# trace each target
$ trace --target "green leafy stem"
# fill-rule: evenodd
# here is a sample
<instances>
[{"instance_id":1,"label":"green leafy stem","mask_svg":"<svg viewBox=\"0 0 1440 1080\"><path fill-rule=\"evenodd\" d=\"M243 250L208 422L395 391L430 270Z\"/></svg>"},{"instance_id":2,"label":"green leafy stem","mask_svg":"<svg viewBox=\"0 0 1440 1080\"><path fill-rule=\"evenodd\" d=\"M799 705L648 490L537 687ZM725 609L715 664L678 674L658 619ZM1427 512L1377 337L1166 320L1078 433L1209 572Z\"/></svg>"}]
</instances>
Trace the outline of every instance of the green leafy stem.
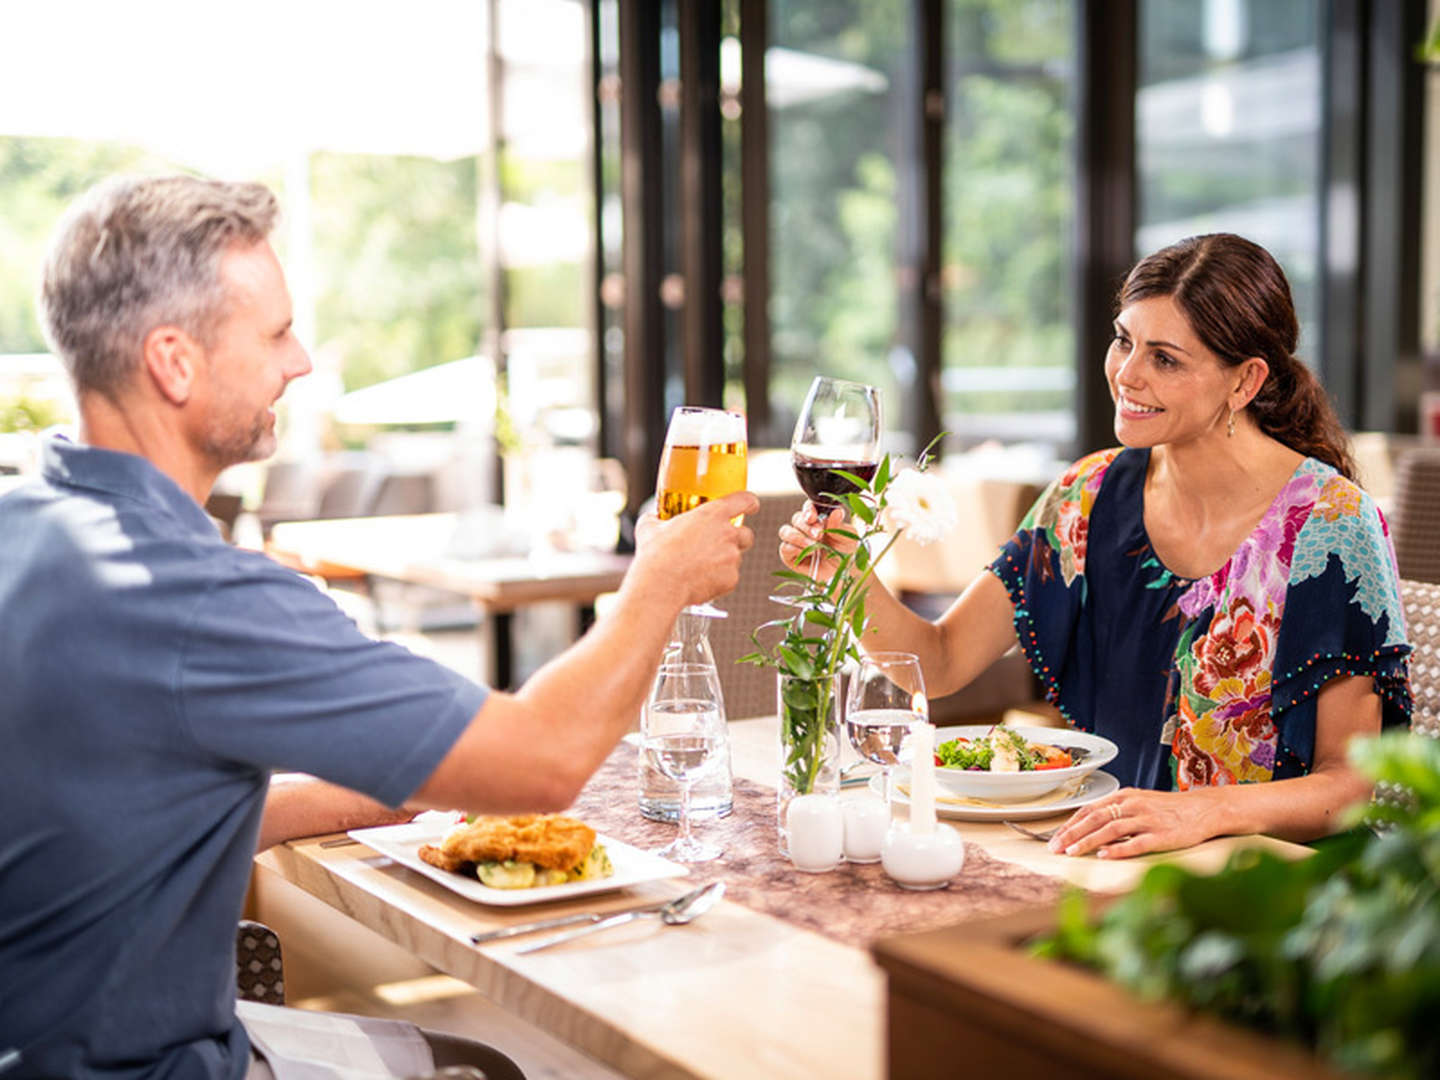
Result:
<instances>
[{"instance_id":1,"label":"green leafy stem","mask_svg":"<svg viewBox=\"0 0 1440 1080\"><path fill-rule=\"evenodd\" d=\"M859 660L859 643L867 627L866 599L877 566L901 535L886 535L881 524L893 471L891 457L887 453L870 481L844 470L834 470L856 489L842 496L852 527L831 528L828 534L850 542L849 550L839 551L819 541L805 548L798 563L832 561L835 569L824 582L796 570L785 569L774 572L795 614L761 624L750 635L758 649L737 661L775 668L783 677L780 703L782 743L787 749L783 770L792 788L801 794L812 791L822 765L826 720L835 693L834 678L848 659ZM917 464L922 471L927 466L934 441L921 454ZM761 637L778 628L781 636L767 647ZM877 553L871 551L883 539Z\"/></svg>"}]
</instances>

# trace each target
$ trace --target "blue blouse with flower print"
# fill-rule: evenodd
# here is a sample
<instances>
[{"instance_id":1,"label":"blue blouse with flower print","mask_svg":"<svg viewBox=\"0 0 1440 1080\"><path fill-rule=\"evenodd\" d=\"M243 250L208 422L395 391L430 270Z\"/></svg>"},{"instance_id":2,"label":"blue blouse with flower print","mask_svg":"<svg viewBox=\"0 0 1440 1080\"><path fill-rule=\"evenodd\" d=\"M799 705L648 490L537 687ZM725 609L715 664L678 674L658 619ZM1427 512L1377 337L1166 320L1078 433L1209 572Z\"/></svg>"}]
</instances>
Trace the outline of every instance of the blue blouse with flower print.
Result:
<instances>
[{"instance_id":1,"label":"blue blouse with flower print","mask_svg":"<svg viewBox=\"0 0 1440 1080\"><path fill-rule=\"evenodd\" d=\"M1163 789L1280 779L1308 773L1314 758L1317 692L1329 679L1348 674L1372 675L1386 726L1408 723L1411 706L1407 670L1408 653L1393 552L1385 520L1367 494L1329 466L1309 457L1301 463L1254 530L1217 572L1197 581L1177 576L1162 564L1150 544L1143 522L1143 495L1149 450L1112 449L1085 457L1052 483L990 566L1011 596L1020 644L1050 699L1071 724L1114 740L1121 752L1108 768L1124 785Z\"/></svg>"}]
</instances>

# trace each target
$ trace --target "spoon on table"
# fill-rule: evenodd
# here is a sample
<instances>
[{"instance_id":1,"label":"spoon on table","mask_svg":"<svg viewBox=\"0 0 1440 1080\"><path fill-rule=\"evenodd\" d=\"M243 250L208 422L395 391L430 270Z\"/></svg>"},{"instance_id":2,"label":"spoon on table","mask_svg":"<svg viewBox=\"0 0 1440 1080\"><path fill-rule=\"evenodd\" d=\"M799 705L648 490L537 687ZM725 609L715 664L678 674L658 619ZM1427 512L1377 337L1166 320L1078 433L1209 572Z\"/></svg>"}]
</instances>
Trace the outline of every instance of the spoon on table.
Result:
<instances>
[{"instance_id":1,"label":"spoon on table","mask_svg":"<svg viewBox=\"0 0 1440 1080\"><path fill-rule=\"evenodd\" d=\"M576 939L596 931L620 925L650 915L658 915L666 925L683 925L705 913L723 896L725 887L723 882L715 882L676 898L657 910L637 910L620 913L583 927L559 933L515 950L516 954L533 952Z\"/></svg>"}]
</instances>

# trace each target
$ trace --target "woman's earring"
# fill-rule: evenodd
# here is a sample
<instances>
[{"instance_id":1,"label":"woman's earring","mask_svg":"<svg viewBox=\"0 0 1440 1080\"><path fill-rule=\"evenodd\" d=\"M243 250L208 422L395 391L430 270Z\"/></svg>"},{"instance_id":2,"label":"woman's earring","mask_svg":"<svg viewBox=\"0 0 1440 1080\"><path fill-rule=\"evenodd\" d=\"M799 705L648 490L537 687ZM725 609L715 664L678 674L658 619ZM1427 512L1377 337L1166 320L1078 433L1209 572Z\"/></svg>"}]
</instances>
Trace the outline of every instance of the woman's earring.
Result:
<instances>
[{"instance_id":1,"label":"woman's earring","mask_svg":"<svg viewBox=\"0 0 1440 1080\"><path fill-rule=\"evenodd\" d=\"M1235 433L1235 410L1231 409L1229 413L1227 428L1227 437L1233 437Z\"/></svg>"}]
</instances>

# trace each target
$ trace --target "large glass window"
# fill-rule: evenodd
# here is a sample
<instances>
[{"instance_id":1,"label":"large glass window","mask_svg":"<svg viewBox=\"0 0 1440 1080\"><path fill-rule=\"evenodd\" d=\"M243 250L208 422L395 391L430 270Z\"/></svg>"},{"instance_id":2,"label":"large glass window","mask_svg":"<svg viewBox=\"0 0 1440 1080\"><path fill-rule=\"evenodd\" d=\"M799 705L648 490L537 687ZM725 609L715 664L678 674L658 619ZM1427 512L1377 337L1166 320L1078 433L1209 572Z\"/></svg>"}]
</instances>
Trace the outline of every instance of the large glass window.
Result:
<instances>
[{"instance_id":1,"label":"large glass window","mask_svg":"<svg viewBox=\"0 0 1440 1080\"><path fill-rule=\"evenodd\" d=\"M592 219L587 8L583 0L417 0L398 19L393 4L254 0L242 20L191 5L154 3L153 18L138 22L122 5L88 11L86 33L76 36L64 6L37 5L6 14L7 59L0 78L0 353L44 353L32 303L41 256L59 215L80 191L109 174L183 172L266 182L280 197L284 218L275 239L295 301L297 334L310 350L316 371L287 392L282 457L362 444L399 424L491 431L494 403L489 395L431 393L423 411L405 407L400 392L382 400L394 416L368 403L343 425L331 420L339 395L411 372L476 356L487 366L492 329L505 328L513 418L551 442L592 445L596 428L590 322ZM65 41L66 76L55 80L54 44ZM502 87L489 85L492 28ZM167 64L132 64L141 52L173 58ZM257 63L286 77L264 77Z\"/></svg>"},{"instance_id":2,"label":"large glass window","mask_svg":"<svg viewBox=\"0 0 1440 1080\"><path fill-rule=\"evenodd\" d=\"M1266 247L1284 267L1294 293L1301 324L1301 355L1312 363L1319 358L1318 303L1323 88L1319 14L1324 6L1311 0L1141 0L1139 84L1136 105L1139 211L1136 246L1141 256L1188 235L1218 231L1236 232Z\"/></svg>"},{"instance_id":3,"label":"large glass window","mask_svg":"<svg viewBox=\"0 0 1440 1080\"><path fill-rule=\"evenodd\" d=\"M896 244L899 198L897 179L901 133L914 123L914 99L905 93L907 67L911 65L912 5L904 0L776 0L770 6L770 42L765 65L770 130L772 337L770 396L774 432L787 437L812 377L821 373L880 385L889 406L889 423L898 421L901 387L913 381L913 361L896 349Z\"/></svg>"},{"instance_id":4,"label":"large glass window","mask_svg":"<svg viewBox=\"0 0 1440 1080\"><path fill-rule=\"evenodd\" d=\"M963 446L983 440L1069 442L1074 435L1074 368L1070 278L1073 212L1073 16L1071 0L951 0L947 8L947 100L943 186L943 254L942 425Z\"/></svg>"}]
</instances>

